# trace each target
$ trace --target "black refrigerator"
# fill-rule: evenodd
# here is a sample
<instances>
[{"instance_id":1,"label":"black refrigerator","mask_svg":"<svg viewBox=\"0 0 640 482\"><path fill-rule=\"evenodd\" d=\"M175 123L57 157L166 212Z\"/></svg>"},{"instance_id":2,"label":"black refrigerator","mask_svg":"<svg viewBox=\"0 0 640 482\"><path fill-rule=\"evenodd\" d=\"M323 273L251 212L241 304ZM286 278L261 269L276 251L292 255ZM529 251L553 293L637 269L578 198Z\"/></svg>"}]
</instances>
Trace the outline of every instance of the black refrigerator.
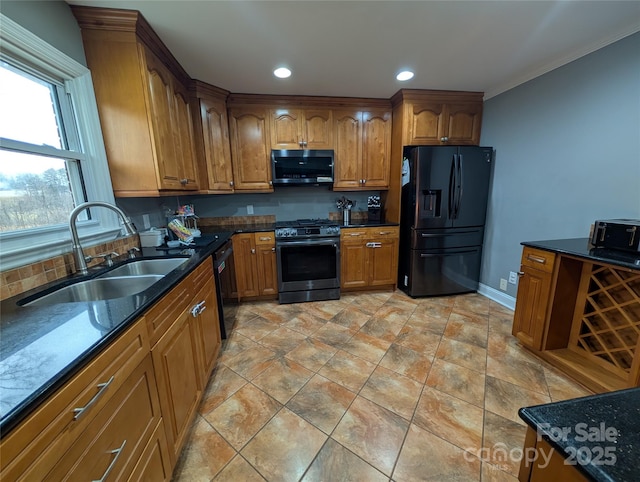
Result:
<instances>
[{"instance_id":1,"label":"black refrigerator","mask_svg":"<svg viewBox=\"0 0 640 482\"><path fill-rule=\"evenodd\" d=\"M477 291L481 265L482 247L493 156L493 149L489 147L463 146L416 146L404 148L402 200L401 205L400 250L398 286L411 297L446 295Z\"/></svg>"}]
</instances>

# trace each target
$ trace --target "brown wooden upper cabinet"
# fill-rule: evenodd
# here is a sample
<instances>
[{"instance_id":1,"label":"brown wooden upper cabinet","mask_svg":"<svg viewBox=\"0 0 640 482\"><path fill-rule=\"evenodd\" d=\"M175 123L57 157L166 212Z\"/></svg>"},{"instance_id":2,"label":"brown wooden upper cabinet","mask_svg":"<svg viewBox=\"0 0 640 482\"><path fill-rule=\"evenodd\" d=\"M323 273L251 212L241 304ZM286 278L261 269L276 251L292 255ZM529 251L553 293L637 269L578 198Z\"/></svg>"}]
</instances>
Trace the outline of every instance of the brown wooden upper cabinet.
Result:
<instances>
[{"instance_id":1,"label":"brown wooden upper cabinet","mask_svg":"<svg viewBox=\"0 0 640 482\"><path fill-rule=\"evenodd\" d=\"M270 125L271 135L271 149L333 149L333 139L332 111L328 109L296 108L277 107L271 109Z\"/></svg>"},{"instance_id":2,"label":"brown wooden upper cabinet","mask_svg":"<svg viewBox=\"0 0 640 482\"><path fill-rule=\"evenodd\" d=\"M72 6L72 10L81 28L87 64L91 71L114 192L117 197L167 195L182 191L194 191L199 189L194 140L193 121L188 87L191 80L138 11Z\"/></svg>"},{"instance_id":3,"label":"brown wooden upper cabinet","mask_svg":"<svg viewBox=\"0 0 640 482\"><path fill-rule=\"evenodd\" d=\"M395 108L401 107L401 113L398 120L402 125L402 145L479 145L483 103L483 93L471 92L439 91L401 90L392 99Z\"/></svg>"},{"instance_id":4,"label":"brown wooden upper cabinet","mask_svg":"<svg viewBox=\"0 0 640 482\"><path fill-rule=\"evenodd\" d=\"M385 189L389 188L391 141L391 112L387 110L367 110L351 109L351 110L334 110L334 149L335 153L334 184L334 190L374 190Z\"/></svg>"},{"instance_id":5,"label":"brown wooden upper cabinet","mask_svg":"<svg viewBox=\"0 0 640 482\"><path fill-rule=\"evenodd\" d=\"M235 187L232 168L228 117L227 112L226 99L229 93L224 90L196 80L194 84L194 94L197 98L199 103L199 109L194 109L194 123L196 127L196 145L199 151L198 160L198 171L200 175L200 190L212 194L218 194L233 193Z\"/></svg>"},{"instance_id":6,"label":"brown wooden upper cabinet","mask_svg":"<svg viewBox=\"0 0 640 482\"><path fill-rule=\"evenodd\" d=\"M271 167L269 143L269 109L259 105L235 105L229 108L229 124L235 191L252 191L269 192L273 191L271 176Z\"/></svg>"}]
</instances>

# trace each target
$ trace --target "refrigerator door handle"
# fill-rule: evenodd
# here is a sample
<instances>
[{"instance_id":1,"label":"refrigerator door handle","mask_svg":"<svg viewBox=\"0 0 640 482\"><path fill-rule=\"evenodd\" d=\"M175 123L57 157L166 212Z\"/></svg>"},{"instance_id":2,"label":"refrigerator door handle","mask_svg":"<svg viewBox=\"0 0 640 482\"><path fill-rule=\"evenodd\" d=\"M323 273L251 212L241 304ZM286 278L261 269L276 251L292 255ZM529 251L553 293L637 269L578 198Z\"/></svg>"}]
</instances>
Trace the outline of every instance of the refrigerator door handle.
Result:
<instances>
[{"instance_id":1,"label":"refrigerator door handle","mask_svg":"<svg viewBox=\"0 0 640 482\"><path fill-rule=\"evenodd\" d=\"M449 183L448 204L448 217L452 219L454 218L455 202L456 172L457 164L457 156L458 155L454 154L452 160L451 166Z\"/></svg>"},{"instance_id":2,"label":"refrigerator door handle","mask_svg":"<svg viewBox=\"0 0 640 482\"><path fill-rule=\"evenodd\" d=\"M469 249L471 250L466 250L448 251L445 253L431 254L421 253L420 256L422 258L439 257L454 256L459 254L474 253L478 251L477 249Z\"/></svg>"},{"instance_id":3,"label":"refrigerator door handle","mask_svg":"<svg viewBox=\"0 0 640 482\"><path fill-rule=\"evenodd\" d=\"M471 230L469 231L457 231L453 233L421 233L420 237L425 238L433 238L451 236L457 236L461 234L474 234L478 233L478 230Z\"/></svg>"},{"instance_id":4,"label":"refrigerator door handle","mask_svg":"<svg viewBox=\"0 0 640 482\"><path fill-rule=\"evenodd\" d=\"M457 183L456 189L455 218L456 220L459 214L461 202L463 191L463 155L459 153L458 158L458 162L456 179Z\"/></svg>"}]
</instances>

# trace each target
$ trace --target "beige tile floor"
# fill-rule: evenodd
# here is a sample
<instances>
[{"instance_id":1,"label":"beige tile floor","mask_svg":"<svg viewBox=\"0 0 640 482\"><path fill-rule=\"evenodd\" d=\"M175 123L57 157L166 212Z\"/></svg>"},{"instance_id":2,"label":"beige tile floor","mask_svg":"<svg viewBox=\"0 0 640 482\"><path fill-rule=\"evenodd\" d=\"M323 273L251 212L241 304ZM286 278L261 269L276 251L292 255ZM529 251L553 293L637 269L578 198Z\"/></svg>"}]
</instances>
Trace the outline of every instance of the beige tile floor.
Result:
<instances>
[{"instance_id":1,"label":"beige tile floor","mask_svg":"<svg viewBox=\"0 0 640 482\"><path fill-rule=\"evenodd\" d=\"M345 294L337 301L279 305L276 301L244 303L237 308L236 321L223 348L173 478L177 481L397 481L515 481L518 469L517 449L522 447L526 427L516 414L520 407L588 395L589 391L520 347L511 333L513 312L478 294L415 300L399 292Z\"/></svg>"}]
</instances>

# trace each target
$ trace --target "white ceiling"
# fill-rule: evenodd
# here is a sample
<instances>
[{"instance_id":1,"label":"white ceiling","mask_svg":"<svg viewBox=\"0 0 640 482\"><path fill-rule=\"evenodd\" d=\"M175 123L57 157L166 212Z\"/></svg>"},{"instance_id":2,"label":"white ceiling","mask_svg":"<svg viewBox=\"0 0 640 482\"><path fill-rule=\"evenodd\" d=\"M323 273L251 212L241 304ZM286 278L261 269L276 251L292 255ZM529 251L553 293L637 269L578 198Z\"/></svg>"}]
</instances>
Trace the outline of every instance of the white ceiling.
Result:
<instances>
[{"instance_id":1,"label":"white ceiling","mask_svg":"<svg viewBox=\"0 0 640 482\"><path fill-rule=\"evenodd\" d=\"M401 88L483 91L488 98L640 30L640 1L520 1L402 1L337 1L299 0L295 1L131 0L67 0L69 4L99 6L139 10L192 77L236 93L285 94L388 98ZM275 67L288 66L294 73L289 79L281 80L271 75ZM414 79L403 83L395 80L395 74L406 67L416 72Z\"/></svg>"}]
</instances>

